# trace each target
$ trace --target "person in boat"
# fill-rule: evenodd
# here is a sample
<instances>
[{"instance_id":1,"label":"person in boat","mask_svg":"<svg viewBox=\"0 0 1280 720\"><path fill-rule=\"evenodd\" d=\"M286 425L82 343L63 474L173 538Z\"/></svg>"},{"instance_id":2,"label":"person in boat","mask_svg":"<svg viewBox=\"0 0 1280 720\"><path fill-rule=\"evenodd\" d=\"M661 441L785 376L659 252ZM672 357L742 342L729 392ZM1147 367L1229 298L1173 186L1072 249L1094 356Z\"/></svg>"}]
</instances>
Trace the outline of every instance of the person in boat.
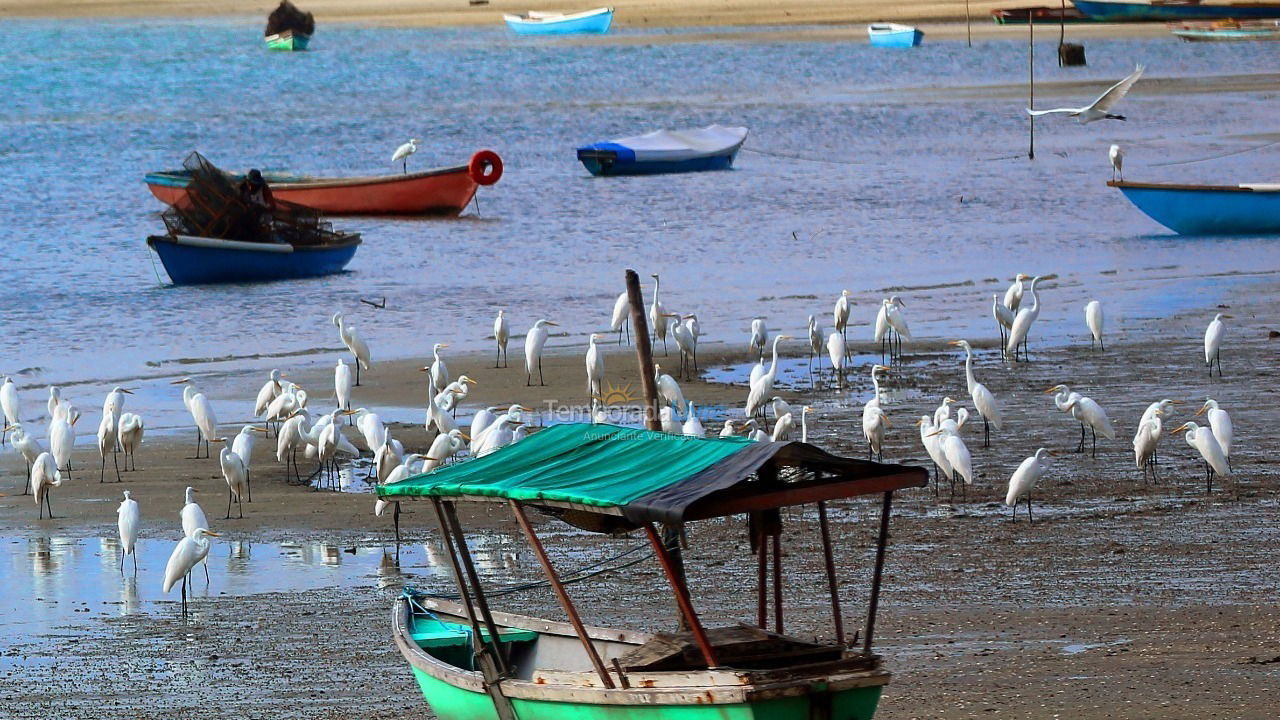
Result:
<instances>
[{"instance_id":1,"label":"person in boat","mask_svg":"<svg viewBox=\"0 0 1280 720\"><path fill-rule=\"evenodd\" d=\"M270 190L261 173L258 169L251 169L239 186L240 197L248 204L260 207L267 210L275 210L275 202Z\"/></svg>"}]
</instances>

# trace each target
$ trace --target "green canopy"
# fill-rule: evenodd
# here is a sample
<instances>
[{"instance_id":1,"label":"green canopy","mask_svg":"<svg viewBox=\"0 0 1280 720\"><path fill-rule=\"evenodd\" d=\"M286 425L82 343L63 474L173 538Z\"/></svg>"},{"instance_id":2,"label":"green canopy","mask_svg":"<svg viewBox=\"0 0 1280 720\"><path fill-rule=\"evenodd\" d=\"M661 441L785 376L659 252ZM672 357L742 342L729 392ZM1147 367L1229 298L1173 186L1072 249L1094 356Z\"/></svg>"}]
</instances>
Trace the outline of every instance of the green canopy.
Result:
<instances>
[{"instance_id":1,"label":"green canopy","mask_svg":"<svg viewBox=\"0 0 1280 720\"><path fill-rule=\"evenodd\" d=\"M928 473L921 469L837 457L808 444L791 442L756 442L743 438L697 438L603 424L563 424L551 426L487 455L378 487L378 495L385 498L420 497L463 498L473 500L513 500L541 507L622 516L633 526L650 521L673 522L925 485ZM790 466L805 471L782 478L777 470Z\"/></svg>"}]
</instances>

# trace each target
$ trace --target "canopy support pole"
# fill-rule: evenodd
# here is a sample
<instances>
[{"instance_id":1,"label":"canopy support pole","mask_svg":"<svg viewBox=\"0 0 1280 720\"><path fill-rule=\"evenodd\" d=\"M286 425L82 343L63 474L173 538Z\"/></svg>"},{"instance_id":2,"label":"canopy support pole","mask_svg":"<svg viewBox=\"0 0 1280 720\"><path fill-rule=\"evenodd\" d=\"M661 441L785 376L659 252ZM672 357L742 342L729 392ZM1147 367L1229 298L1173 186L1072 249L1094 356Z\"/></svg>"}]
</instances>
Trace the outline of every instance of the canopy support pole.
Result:
<instances>
[{"instance_id":1,"label":"canopy support pole","mask_svg":"<svg viewBox=\"0 0 1280 720\"><path fill-rule=\"evenodd\" d=\"M780 532L771 536L773 571L773 585L775 624L775 633L784 634L783 605L783 597Z\"/></svg>"},{"instance_id":2,"label":"canopy support pole","mask_svg":"<svg viewBox=\"0 0 1280 720\"><path fill-rule=\"evenodd\" d=\"M837 578L830 535L829 524L825 501L818 501L817 506L826 573L830 593L833 616L833 624L837 642L841 645L845 645L845 639Z\"/></svg>"},{"instance_id":3,"label":"canopy support pole","mask_svg":"<svg viewBox=\"0 0 1280 720\"><path fill-rule=\"evenodd\" d=\"M645 523L644 528L648 538L676 596L677 604L685 621L689 626L709 669L718 667L714 650L693 607L685 585L678 576L664 543L652 523Z\"/></svg>"},{"instance_id":4,"label":"canopy support pole","mask_svg":"<svg viewBox=\"0 0 1280 720\"><path fill-rule=\"evenodd\" d=\"M499 671L505 675L508 671L507 654L489 607L478 574L466 543L464 534L457 516L454 503L450 501L440 501L446 518L450 525L462 564L474 593L477 606L486 628L489 633Z\"/></svg>"},{"instance_id":5,"label":"canopy support pole","mask_svg":"<svg viewBox=\"0 0 1280 720\"><path fill-rule=\"evenodd\" d=\"M522 506L516 500L508 500L517 521L532 547L557 598L567 615L604 686L609 689L614 689L615 685L576 610L548 557Z\"/></svg>"},{"instance_id":6,"label":"canopy support pole","mask_svg":"<svg viewBox=\"0 0 1280 720\"><path fill-rule=\"evenodd\" d=\"M757 563L757 611L758 627L766 630L768 623L767 582L768 555L765 535L761 532L756 537L758 562Z\"/></svg>"},{"instance_id":7,"label":"canopy support pole","mask_svg":"<svg viewBox=\"0 0 1280 720\"><path fill-rule=\"evenodd\" d=\"M874 628L876 618L886 550L888 538L888 529L893 491L884 492L879 533L877 543L876 557L866 625L863 652L870 655L873 640Z\"/></svg>"}]
</instances>

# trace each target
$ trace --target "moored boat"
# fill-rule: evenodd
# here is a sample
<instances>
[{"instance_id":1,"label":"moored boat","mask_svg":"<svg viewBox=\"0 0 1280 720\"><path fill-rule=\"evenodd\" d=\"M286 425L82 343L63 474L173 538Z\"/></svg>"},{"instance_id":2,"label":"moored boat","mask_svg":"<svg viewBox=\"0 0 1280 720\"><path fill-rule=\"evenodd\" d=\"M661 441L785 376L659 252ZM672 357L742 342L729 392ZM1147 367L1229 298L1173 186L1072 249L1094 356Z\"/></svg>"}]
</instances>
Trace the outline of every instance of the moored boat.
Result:
<instances>
[{"instance_id":1,"label":"moored boat","mask_svg":"<svg viewBox=\"0 0 1280 720\"><path fill-rule=\"evenodd\" d=\"M1082 12L1095 21L1110 22L1139 21L1164 21L1280 18L1280 3L1251 2L1201 3L1196 0L1073 0L1073 4Z\"/></svg>"},{"instance_id":2,"label":"moored boat","mask_svg":"<svg viewBox=\"0 0 1280 720\"><path fill-rule=\"evenodd\" d=\"M581 12L573 13L529 11L522 15L504 14L503 18L509 28L515 33L525 35L594 34L606 33L610 28L614 12L612 7L602 7Z\"/></svg>"},{"instance_id":3,"label":"moored boat","mask_svg":"<svg viewBox=\"0 0 1280 720\"><path fill-rule=\"evenodd\" d=\"M415 173L343 178L315 178L265 172L263 176L275 197L284 201L312 208L331 215L457 215L468 205L480 185L492 185L501 178L503 171L501 159L493 151L481 151L474 154L469 164L433 169ZM144 177L149 189L156 198L170 206L182 201L191 176L187 169L149 173ZM238 182L242 176L231 175L232 180Z\"/></svg>"},{"instance_id":4,"label":"moored boat","mask_svg":"<svg viewBox=\"0 0 1280 720\"><path fill-rule=\"evenodd\" d=\"M289 0L281 0L280 4L269 14L264 36L267 47L272 50L289 51L303 51L308 48L311 37L315 31L314 17L312 13L300 10Z\"/></svg>"},{"instance_id":5,"label":"moored boat","mask_svg":"<svg viewBox=\"0 0 1280 720\"><path fill-rule=\"evenodd\" d=\"M1280 40L1280 21L1259 21L1242 23L1238 21L1231 20L1208 23L1186 23L1171 26L1172 34L1188 42L1228 42L1251 41L1273 41Z\"/></svg>"},{"instance_id":6,"label":"moored boat","mask_svg":"<svg viewBox=\"0 0 1280 720\"><path fill-rule=\"evenodd\" d=\"M304 33L287 30L280 33L271 34L264 37L265 42L268 48L272 50L293 51L303 51L307 49L310 41L310 36Z\"/></svg>"},{"instance_id":7,"label":"moored boat","mask_svg":"<svg viewBox=\"0 0 1280 720\"><path fill-rule=\"evenodd\" d=\"M871 46L886 48L908 48L920 45L925 34L915 27L893 23L874 23L869 25L867 29Z\"/></svg>"},{"instance_id":8,"label":"moored boat","mask_svg":"<svg viewBox=\"0 0 1280 720\"><path fill-rule=\"evenodd\" d=\"M252 242L173 234L147 237L147 243L156 252L174 285L252 282L305 278L334 274L343 271L353 258L361 242L359 234L342 234L329 243L314 245L291 244L286 242Z\"/></svg>"},{"instance_id":9,"label":"moored boat","mask_svg":"<svg viewBox=\"0 0 1280 720\"><path fill-rule=\"evenodd\" d=\"M595 143L577 148L577 157L592 174L599 176L679 173L730 169L736 156L748 134L748 128L713 125L704 128L684 130L659 130L642 135Z\"/></svg>"},{"instance_id":10,"label":"moored boat","mask_svg":"<svg viewBox=\"0 0 1280 720\"><path fill-rule=\"evenodd\" d=\"M1073 6L1065 7L1036 6L1032 7L1008 8L990 10L993 20L998 24L1027 24L1033 20L1036 24L1047 23L1071 23L1093 22L1090 18Z\"/></svg>"},{"instance_id":11,"label":"moored boat","mask_svg":"<svg viewBox=\"0 0 1280 720\"><path fill-rule=\"evenodd\" d=\"M1171 230L1183 235L1280 234L1280 184L1247 184L1224 186L1109 181L1107 185L1119 189L1127 199L1152 219Z\"/></svg>"},{"instance_id":12,"label":"moored boat","mask_svg":"<svg viewBox=\"0 0 1280 720\"><path fill-rule=\"evenodd\" d=\"M872 649L893 492L927 484L925 470L836 457L808 444L793 442L756 443L742 438L693 438L609 425L564 424L552 426L490 454L377 488L381 498L391 502L426 500L434 510L461 602L452 602L407 589L392 608L393 642L409 664L432 714L441 720L531 720L560 717L588 720L696 720L813 718L871 720L891 676ZM653 634L585 625L526 513L529 507L584 530L614 534L640 531L663 573L686 631ZM510 509L569 622L562 622L493 612L474 565L455 505L459 501L501 503ZM656 526L716 519L720 522L745 515L755 573L741 584L756 587L754 623L712 628L702 625L682 569L672 560L679 536L660 533ZM795 515L781 508L816 504L832 620L821 636L784 631L783 524ZM861 495L880 496L880 524L865 622L857 632L846 630L825 503ZM617 600L623 604L634 590L628 587Z\"/></svg>"}]
</instances>

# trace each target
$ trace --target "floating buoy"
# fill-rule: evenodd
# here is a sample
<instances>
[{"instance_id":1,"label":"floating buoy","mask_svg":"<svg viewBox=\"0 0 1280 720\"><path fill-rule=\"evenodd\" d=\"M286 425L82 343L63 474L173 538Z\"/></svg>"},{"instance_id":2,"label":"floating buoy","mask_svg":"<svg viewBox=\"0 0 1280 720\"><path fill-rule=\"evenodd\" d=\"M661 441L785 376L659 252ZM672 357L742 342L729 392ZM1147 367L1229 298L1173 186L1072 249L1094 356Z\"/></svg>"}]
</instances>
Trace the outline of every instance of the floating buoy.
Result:
<instances>
[{"instance_id":1,"label":"floating buoy","mask_svg":"<svg viewBox=\"0 0 1280 720\"><path fill-rule=\"evenodd\" d=\"M468 174L478 185L485 186L495 184L503 176L503 164L501 158L496 152L487 149L476 152L471 158L468 165Z\"/></svg>"}]
</instances>

